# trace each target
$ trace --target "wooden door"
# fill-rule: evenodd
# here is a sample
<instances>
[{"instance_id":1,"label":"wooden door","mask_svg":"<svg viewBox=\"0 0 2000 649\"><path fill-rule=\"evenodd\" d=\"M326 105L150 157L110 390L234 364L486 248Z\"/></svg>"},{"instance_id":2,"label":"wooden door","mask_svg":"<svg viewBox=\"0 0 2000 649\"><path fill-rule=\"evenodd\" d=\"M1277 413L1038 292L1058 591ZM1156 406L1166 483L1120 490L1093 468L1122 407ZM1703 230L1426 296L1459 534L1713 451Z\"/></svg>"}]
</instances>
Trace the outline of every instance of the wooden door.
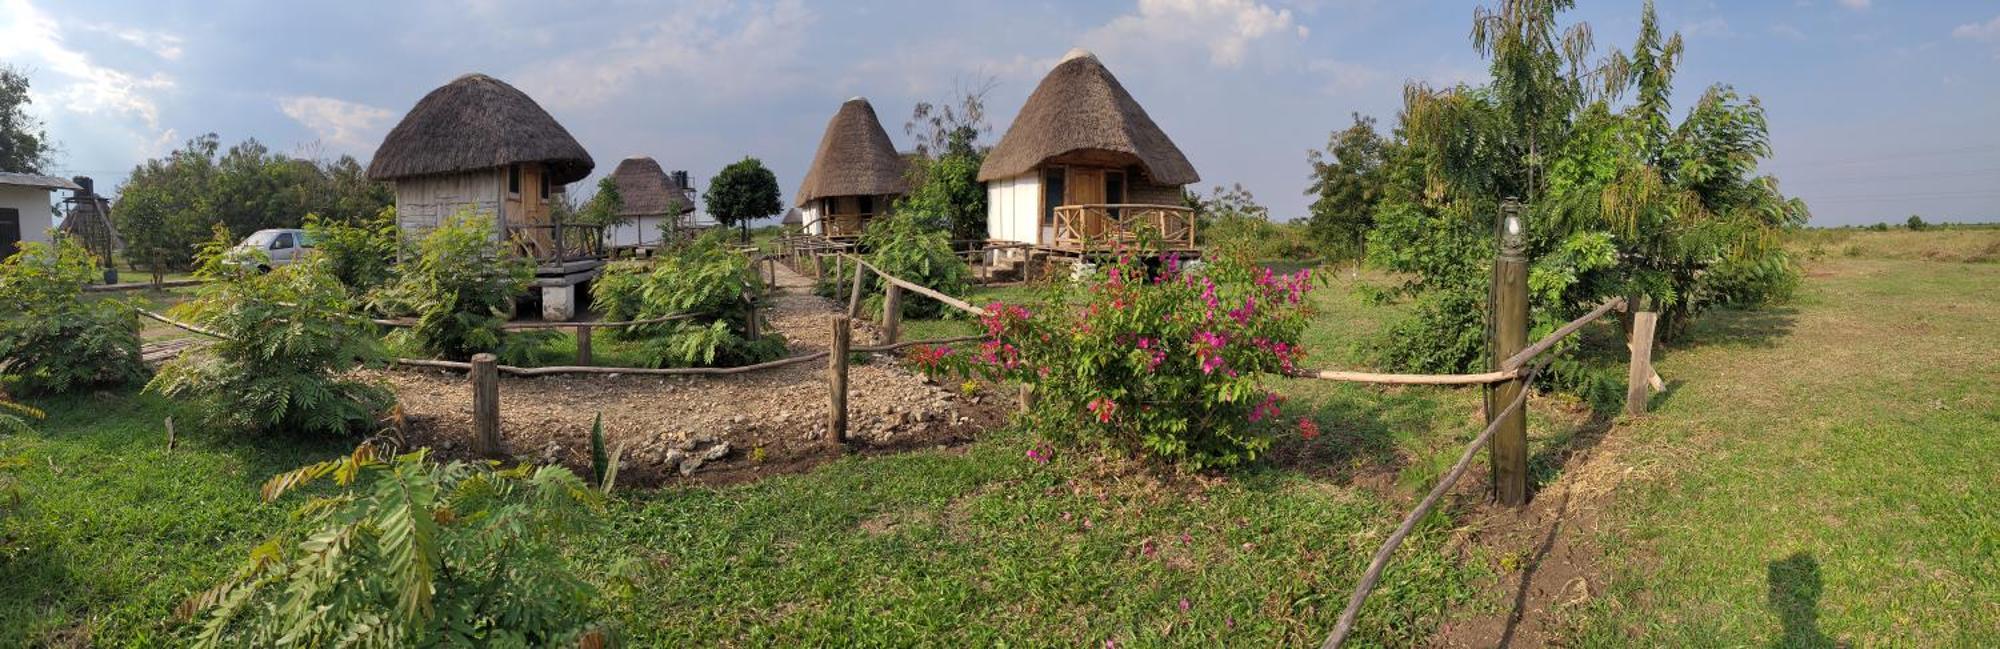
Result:
<instances>
[{"instance_id":1,"label":"wooden door","mask_svg":"<svg viewBox=\"0 0 2000 649\"><path fill-rule=\"evenodd\" d=\"M12 208L0 208L0 261L17 253L19 243L21 239L21 222L18 209Z\"/></svg>"},{"instance_id":2,"label":"wooden door","mask_svg":"<svg viewBox=\"0 0 2000 649\"><path fill-rule=\"evenodd\" d=\"M1105 186L1103 170L1095 168L1069 167L1066 183L1065 205L1090 205L1103 204L1105 200ZM1103 236L1105 228L1104 218L1101 210L1085 210L1080 230L1085 236L1094 238Z\"/></svg>"}]
</instances>

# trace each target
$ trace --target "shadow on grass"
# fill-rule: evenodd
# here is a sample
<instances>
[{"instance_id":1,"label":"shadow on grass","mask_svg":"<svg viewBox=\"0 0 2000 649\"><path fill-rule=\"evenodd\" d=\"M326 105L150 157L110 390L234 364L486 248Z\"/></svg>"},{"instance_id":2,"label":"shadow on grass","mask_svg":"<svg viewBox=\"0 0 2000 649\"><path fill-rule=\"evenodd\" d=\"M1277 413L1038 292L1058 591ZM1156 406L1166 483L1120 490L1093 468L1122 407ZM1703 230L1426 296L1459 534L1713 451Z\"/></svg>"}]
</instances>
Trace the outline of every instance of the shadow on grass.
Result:
<instances>
[{"instance_id":1,"label":"shadow on grass","mask_svg":"<svg viewBox=\"0 0 2000 649\"><path fill-rule=\"evenodd\" d=\"M1391 483L1413 460L1406 446L1432 434L1440 416L1449 416L1453 409L1443 406L1445 395L1429 389L1403 389L1379 391L1356 388L1335 390L1305 407L1302 417L1311 421L1321 432L1316 439L1306 440L1296 435L1282 435L1269 454L1272 466L1348 485L1365 476L1383 476Z\"/></svg>"},{"instance_id":2,"label":"shadow on grass","mask_svg":"<svg viewBox=\"0 0 2000 649\"><path fill-rule=\"evenodd\" d=\"M1844 647L1848 645L1826 635L1818 626L1819 601L1824 589L1818 562L1810 553L1798 552L1782 560L1770 562L1767 567L1768 593L1768 604L1779 619L1783 634L1770 645L1785 648L1823 648Z\"/></svg>"}]
</instances>

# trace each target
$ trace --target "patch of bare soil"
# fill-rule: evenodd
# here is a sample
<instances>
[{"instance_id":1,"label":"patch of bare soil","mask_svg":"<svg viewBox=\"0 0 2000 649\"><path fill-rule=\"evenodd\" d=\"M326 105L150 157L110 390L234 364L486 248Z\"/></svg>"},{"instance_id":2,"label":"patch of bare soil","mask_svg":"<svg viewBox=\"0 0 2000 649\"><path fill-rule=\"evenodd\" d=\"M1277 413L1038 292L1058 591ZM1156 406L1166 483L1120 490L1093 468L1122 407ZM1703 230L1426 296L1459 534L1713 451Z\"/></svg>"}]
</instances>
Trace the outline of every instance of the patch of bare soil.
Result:
<instances>
[{"instance_id":1,"label":"patch of bare soil","mask_svg":"<svg viewBox=\"0 0 2000 649\"><path fill-rule=\"evenodd\" d=\"M1466 558L1485 557L1497 578L1484 586L1482 598L1447 618L1428 643L1436 647L1540 647L1560 642L1565 613L1604 594L1603 550L1595 544L1615 487L1630 473L1619 459L1618 443L1607 423L1583 424L1600 430L1580 434L1581 440L1562 462L1564 469L1560 477L1537 491L1528 505L1518 509L1502 506L1476 496L1465 499L1475 503L1459 516L1465 521L1460 547L1483 549L1483 554L1466 553ZM1478 494L1490 487L1481 481ZM1499 603L1496 611L1486 604Z\"/></svg>"},{"instance_id":2,"label":"patch of bare soil","mask_svg":"<svg viewBox=\"0 0 2000 649\"><path fill-rule=\"evenodd\" d=\"M584 474L590 467L590 432L594 416L602 414L607 450L623 449L619 485L654 486L677 482L732 483L803 470L851 452L871 453L959 445L1006 421L1011 403L999 396L984 392L967 395L938 386L883 354L866 363L849 367L849 448L828 441L829 398L826 363L808 363L737 375L682 377L619 375L577 375L500 379L502 436L508 454L525 461L560 463ZM470 386L462 373L408 368L369 372L392 386L401 400L406 445L428 446L445 458L471 458L472 410ZM780 290L769 300L768 323L786 338L791 356L824 351L830 343L829 318L837 306L804 290L806 280L780 267ZM856 322L855 341L874 340L875 328Z\"/></svg>"}]
</instances>

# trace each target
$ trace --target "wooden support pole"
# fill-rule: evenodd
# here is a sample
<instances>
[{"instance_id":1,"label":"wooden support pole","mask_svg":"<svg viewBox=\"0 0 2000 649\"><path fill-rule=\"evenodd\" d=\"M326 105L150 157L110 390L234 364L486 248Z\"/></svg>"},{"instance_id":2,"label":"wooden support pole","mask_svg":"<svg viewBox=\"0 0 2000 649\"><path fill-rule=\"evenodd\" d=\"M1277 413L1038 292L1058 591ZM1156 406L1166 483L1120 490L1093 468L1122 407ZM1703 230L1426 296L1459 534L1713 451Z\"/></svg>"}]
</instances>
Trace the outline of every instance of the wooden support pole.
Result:
<instances>
[{"instance_id":1,"label":"wooden support pole","mask_svg":"<svg viewBox=\"0 0 2000 649\"><path fill-rule=\"evenodd\" d=\"M581 324L576 327L576 350L577 364L581 366L589 366L593 364L592 349L592 343L593 327L588 324Z\"/></svg>"},{"instance_id":2,"label":"wooden support pole","mask_svg":"<svg viewBox=\"0 0 2000 649\"><path fill-rule=\"evenodd\" d=\"M1500 247L1494 267L1496 287L1491 315L1494 326L1492 369L1501 370L1504 362L1527 346L1528 314L1527 260L1525 254L1525 226L1521 217L1519 204L1510 199L1503 206L1500 227ZM1501 505L1518 506L1527 502L1527 464L1526 407L1506 412L1489 444L1495 498ZM1526 388L1523 378L1518 377L1493 385L1489 404L1505 404L1514 402ZM1489 424L1497 414L1488 409Z\"/></svg>"},{"instance_id":3,"label":"wooden support pole","mask_svg":"<svg viewBox=\"0 0 2000 649\"><path fill-rule=\"evenodd\" d=\"M851 319L841 315L831 317L832 329L832 338L829 357L829 390L830 404L828 416L829 439L836 444L847 443L848 416L847 407L850 346L851 340Z\"/></svg>"},{"instance_id":4,"label":"wooden support pole","mask_svg":"<svg viewBox=\"0 0 2000 649\"><path fill-rule=\"evenodd\" d=\"M824 277L823 256L819 251L815 250L811 255L812 261L812 276L816 279Z\"/></svg>"},{"instance_id":5,"label":"wooden support pole","mask_svg":"<svg viewBox=\"0 0 2000 649\"><path fill-rule=\"evenodd\" d=\"M755 341L761 339L761 326L759 308L755 300L746 296L747 314L744 325L745 339Z\"/></svg>"},{"instance_id":6,"label":"wooden support pole","mask_svg":"<svg viewBox=\"0 0 2000 649\"><path fill-rule=\"evenodd\" d=\"M1655 375L1652 365L1652 351L1657 318L1655 311L1634 309L1630 362L1626 400L1626 414L1633 416L1646 414L1652 386Z\"/></svg>"},{"instance_id":7,"label":"wooden support pole","mask_svg":"<svg viewBox=\"0 0 2000 649\"><path fill-rule=\"evenodd\" d=\"M497 457L503 453L500 431L499 379L496 356L489 353L479 353L471 359L470 379L472 384L474 428L473 451L481 457Z\"/></svg>"},{"instance_id":8,"label":"wooden support pole","mask_svg":"<svg viewBox=\"0 0 2000 649\"><path fill-rule=\"evenodd\" d=\"M861 264L857 259L856 270L847 311L847 315L852 319L860 317L865 276L868 272L868 267Z\"/></svg>"},{"instance_id":9,"label":"wooden support pole","mask_svg":"<svg viewBox=\"0 0 2000 649\"><path fill-rule=\"evenodd\" d=\"M1025 413L1031 412L1036 403L1037 395L1035 394L1033 384L1024 382L1019 387L1019 404L1020 412Z\"/></svg>"},{"instance_id":10,"label":"wooden support pole","mask_svg":"<svg viewBox=\"0 0 2000 649\"><path fill-rule=\"evenodd\" d=\"M877 344L892 344L897 342L902 314L902 286L890 282L885 290L880 337Z\"/></svg>"}]
</instances>

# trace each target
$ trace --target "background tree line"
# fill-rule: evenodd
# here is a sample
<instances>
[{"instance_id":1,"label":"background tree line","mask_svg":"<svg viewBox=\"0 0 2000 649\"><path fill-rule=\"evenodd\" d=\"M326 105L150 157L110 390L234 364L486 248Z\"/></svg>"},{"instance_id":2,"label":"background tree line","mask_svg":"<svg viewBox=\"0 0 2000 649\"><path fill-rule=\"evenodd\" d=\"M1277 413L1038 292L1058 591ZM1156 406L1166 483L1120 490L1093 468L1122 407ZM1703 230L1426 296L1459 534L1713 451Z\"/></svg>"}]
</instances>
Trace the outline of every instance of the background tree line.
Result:
<instances>
[{"instance_id":1,"label":"background tree line","mask_svg":"<svg viewBox=\"0 0 2000 649\"><path fill-rule=\"evenodd\" d=\"M357 223L376 216L394 202L389 186L367 179L363 166L351 156L317 160L274 152L253 137L222 150L218 136L212 133L189 140L181 149L138 165L119 189L113 212L116 224L127 243L126 257L134 267L144 269L189 270L196 247L211 236L211 227L219 223L233 237L242 237L260 229L301 227L309 213L334 222Z\"/></svg>"}]
</instances>

